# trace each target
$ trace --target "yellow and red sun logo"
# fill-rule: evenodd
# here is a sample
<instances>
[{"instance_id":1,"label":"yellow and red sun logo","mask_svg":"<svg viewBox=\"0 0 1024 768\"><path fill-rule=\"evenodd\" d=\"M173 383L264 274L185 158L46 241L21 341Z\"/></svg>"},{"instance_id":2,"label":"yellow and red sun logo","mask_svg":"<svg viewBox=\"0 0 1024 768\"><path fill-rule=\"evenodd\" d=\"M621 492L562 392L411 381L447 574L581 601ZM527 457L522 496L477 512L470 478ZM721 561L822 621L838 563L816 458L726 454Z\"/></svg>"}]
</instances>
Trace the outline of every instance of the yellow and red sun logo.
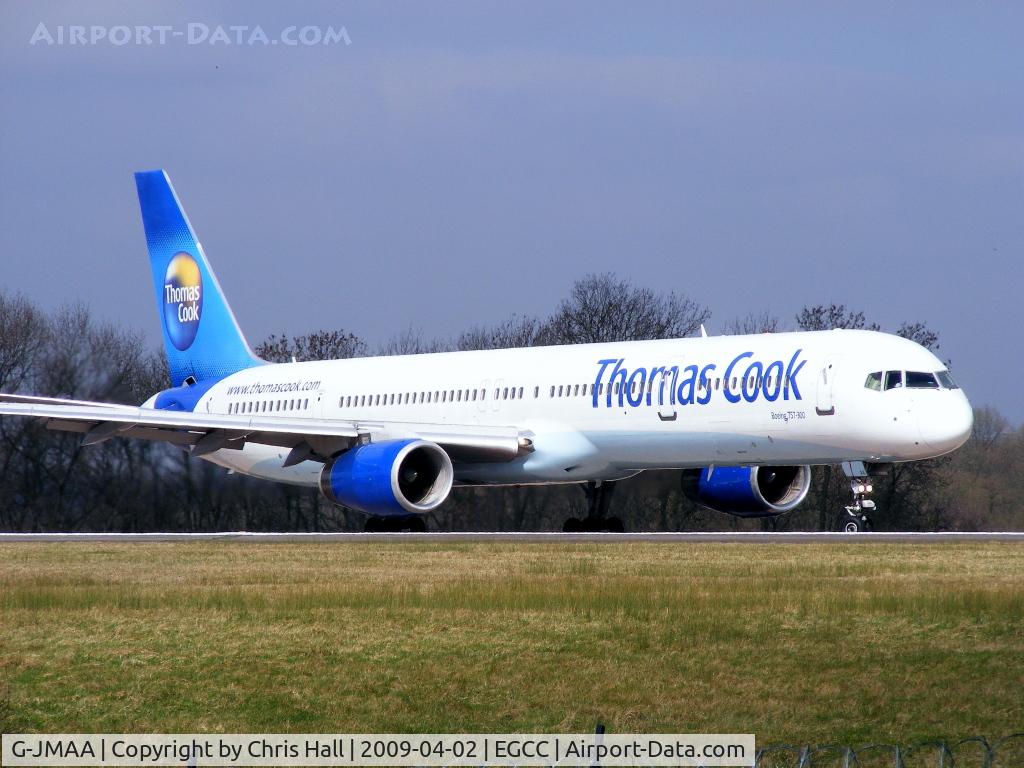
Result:
<instances>
[{"instance_id":1,"label":"yellow and red sun logo","mask_svg":"<svg viewBox=\"0 0 1024 768\"><path fill-rule=\"evenodd\" d=\"M195 339L202 312L202 277L200 268L193 256L186 252L177 252L168 264L163 287L164 311L164 325L169 337L176 348L183 351L189 348Z\"/></svg>"}]
</instances>

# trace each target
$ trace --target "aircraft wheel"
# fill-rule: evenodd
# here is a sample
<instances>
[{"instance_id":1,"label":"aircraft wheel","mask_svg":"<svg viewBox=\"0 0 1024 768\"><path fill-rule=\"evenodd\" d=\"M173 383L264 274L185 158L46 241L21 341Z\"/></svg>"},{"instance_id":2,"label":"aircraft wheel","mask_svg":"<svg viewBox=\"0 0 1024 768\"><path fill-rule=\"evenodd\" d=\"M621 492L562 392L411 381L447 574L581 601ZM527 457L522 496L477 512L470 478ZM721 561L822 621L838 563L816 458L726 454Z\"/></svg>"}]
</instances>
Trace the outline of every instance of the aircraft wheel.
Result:
<instances>
[{"instance_id":1,"label":"aircraft wheel","mask_svg":"<svg viewBox=\"0 0 1024 768\"><path fill-rule=\"evenodd\" d=\"M566 520L563 525L563 532L568 533L580 533L583 529L582 523L578 518L572 517Z\"/></svg>"},{"instance_id":2,"label":"aircraft wheel","mask_svg":"<svg viewBox=\"0 0 1024 768\"><path fill-rule=\"evenodd\" d=\"M412 533L426 533L427 529L425 518L416 515L415 516L411 516L408 522L408 530Z\"/></svg>"},{"instance_id":3,"label":"aircraft wheel","mask_svg":"<svg viewBox=\"0 0 1024 768\"><path fill-rule=\"evenodd\" d=\"M379 533L386 530L385 526L386 522L383 518L377 517L368 517L364 524L364 531L368 533Z\"/></svg>"},{"instance_id":4,"label":"aircraft wheel","mask_svg":"<svg viewBox=\"0 0 1024 768\"><path fill-rule=\"evenodd\" d=\"M614 533L624 533L624 526L622 520L617 517L609 517L604 520L603 529L605 532Z\"/></svg>"},{"instance_id":5,"label":"aircraft wheel","mask_svg":"<svg viewBox=\"0 0 1024 768\"><path fill-rule=\"evenodd\" d=\"M837 527L840 532L849 533L859 533L864 532L870 528L867 516L845 513L840 516Z\"/></svg>"}]
</instances>

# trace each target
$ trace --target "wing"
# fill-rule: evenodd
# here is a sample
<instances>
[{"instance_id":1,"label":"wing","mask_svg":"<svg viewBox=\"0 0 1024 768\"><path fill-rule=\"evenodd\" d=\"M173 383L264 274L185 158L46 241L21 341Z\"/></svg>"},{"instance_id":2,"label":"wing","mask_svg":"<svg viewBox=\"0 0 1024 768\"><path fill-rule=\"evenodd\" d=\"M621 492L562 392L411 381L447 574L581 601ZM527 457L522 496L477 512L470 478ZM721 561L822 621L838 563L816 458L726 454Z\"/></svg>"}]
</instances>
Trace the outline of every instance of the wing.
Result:
<instances>
[{"instance_id":1,"label":"wing","mask_svg":"<svg viewBox=\"0 0 1024 768\"><path fill-rule=\"evenodd\" d=\"M456 461L467 462L509 461L519 455L532 451L532 441L513 427L492 427L369 420L345 420L298 418L290 416L206 414L145 408L133 406L30 396L0 394L0 415L31 417L42 420L49 429L84 433L83 445L96 444L116 436L167 442L183 447L200 456L222 449L241 449L247 442L290 448L285 467L306 460L324 460L358 442L418 438L437 443Z\"/></svg>"}]
</instances>

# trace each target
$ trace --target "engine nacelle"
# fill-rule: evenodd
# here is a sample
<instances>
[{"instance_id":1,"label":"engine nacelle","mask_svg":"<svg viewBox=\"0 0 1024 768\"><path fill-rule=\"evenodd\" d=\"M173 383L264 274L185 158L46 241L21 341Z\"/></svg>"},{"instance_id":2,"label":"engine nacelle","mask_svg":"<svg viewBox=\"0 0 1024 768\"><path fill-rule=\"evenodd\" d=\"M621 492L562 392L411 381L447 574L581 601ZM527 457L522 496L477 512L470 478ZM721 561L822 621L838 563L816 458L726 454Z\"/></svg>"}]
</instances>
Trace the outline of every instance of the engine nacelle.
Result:
<instances>
[{"instance_id":1,"label":"engine nacelle","mask_svg":"<svg viewBox=\"0 0 1024 768\"><path fill-rule=\"evenodd\" d=\"M320 490L328 500L373 516L400 516L426 513L438 507L447 497L452 487L454 476L452 463L446 452L436 444L421 440L392 440L358 445L326 462L320 477Z\"/></svg>"},{"instance_id":2,"label":"engine nacelle","mask_svg":"<svg viewBox=\"0 0 1024 768\"><path fill-rule=\"evenodd\" d=\"M685 470L682 477L682 490L689 499L710 509L742 517L769 517L790 511L804 500L810 487L811 473L809 466L739 466L735 467L717 467L709 474L708 468Z\"/></svg>"}]
</instances>

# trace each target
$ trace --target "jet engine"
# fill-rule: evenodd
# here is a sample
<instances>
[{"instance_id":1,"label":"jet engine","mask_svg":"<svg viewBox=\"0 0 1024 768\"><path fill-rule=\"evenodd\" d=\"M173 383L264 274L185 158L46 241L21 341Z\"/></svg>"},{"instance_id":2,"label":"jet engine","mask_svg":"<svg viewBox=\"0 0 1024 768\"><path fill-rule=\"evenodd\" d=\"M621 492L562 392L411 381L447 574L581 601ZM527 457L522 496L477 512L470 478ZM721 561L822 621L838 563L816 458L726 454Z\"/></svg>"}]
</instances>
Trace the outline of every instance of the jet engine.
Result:
<instances>
[{"instance_id":1,"label":"jet engine","mask_svg":"<svg viewBox=\"0 0 1024 768\"><path fill-rule=\"evenodd\" d=\"M689 499L710 509L742 517L770 517L790 511L803 501L810 487L811 473L809 466L737 466L684 470L682 478L682 490Z\"/></svg>"},{"instance_id":2,"label":"jet engine","mask_svg":"<svg viewBox=\"0 0 1024 768\"><path fill-rule=\"evenodd\" d=\"M427 513L436 508L446 499L452 487L454 476L452 463L447 453L435 443L411 439L374 442L356 446L332 458L325 464L320 477L320 490L328 500L375 517L402 516Z\"/></svg>"}]
</instances>

